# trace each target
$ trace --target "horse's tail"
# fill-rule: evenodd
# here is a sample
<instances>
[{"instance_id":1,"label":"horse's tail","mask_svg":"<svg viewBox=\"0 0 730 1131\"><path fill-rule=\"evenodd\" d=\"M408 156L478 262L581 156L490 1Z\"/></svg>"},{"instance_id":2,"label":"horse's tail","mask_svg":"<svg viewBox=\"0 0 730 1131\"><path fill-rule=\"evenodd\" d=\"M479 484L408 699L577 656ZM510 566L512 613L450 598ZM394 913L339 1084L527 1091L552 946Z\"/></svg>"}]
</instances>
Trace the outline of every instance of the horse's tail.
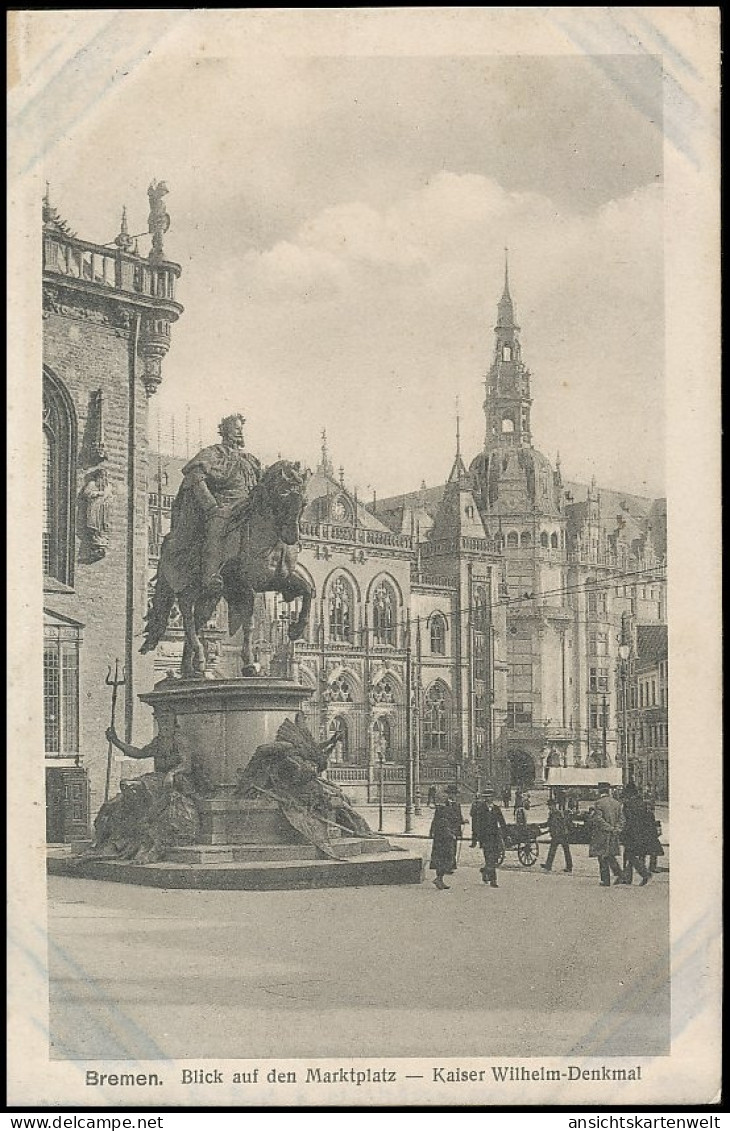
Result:
<instances>
[{"instance_id":1,"label":"horse's tail","mask_svg":"<svg viewBox=\"0 0 730 1131\"><path fill-rule=\"evenodd\" d=\"M151 603L145 618L145 640L140 650L143 654L152 651L161 640L167 629L170 613L175 600L175 593L162 572L158 569L155 587Z\"/></svg>"}]
</instances>

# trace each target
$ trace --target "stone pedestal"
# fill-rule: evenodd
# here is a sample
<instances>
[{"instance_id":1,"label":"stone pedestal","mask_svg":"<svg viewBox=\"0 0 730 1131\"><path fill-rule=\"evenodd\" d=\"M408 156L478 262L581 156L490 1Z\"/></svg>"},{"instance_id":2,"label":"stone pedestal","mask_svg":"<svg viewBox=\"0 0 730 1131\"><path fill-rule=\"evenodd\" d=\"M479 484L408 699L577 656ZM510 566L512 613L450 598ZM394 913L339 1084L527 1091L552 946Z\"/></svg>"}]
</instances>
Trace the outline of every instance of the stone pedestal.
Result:
<instances>
[{"instance_id":1,"label":"stone pedestal","mask_svg":"<svg viewBox=\"0 0 730 1131\"><path fill-rule=\"evenodd\" d=\"M236 771L245 768L259 745L273 742L282 723L295 717L312 691L289 680L261 677L235 680L164 680L139 699L153 708L157 723L174 715L189 745L193 770L201 771L213 789L199 804L201 823L198 843L172 847L165 860L152 864L137 864L122 860L78 857L48 859L48 873L168 888L259 890L389 884L418 884L422 877L422 856L394 846L378 834L350 838L332 824L327 853L307 842L288 823L274 798L244 799L235 796Z\"/></svg>"},{"instance_id":2,"label":"stone pedestal","mask_svg":"<svg viewBox=\"0 0 730 1131\"><path fill-rule=\"evenodd\" d=\"M285 679L254 677L234 680L190 680L166 679L155 685L153 691L139 696L142 702L152 706L156 721L174 715L190 746L194 769L202 771L213 788L214 796L230 794L237 784L236 771L247 765L258 746L275 741L277 730L286 719L293 720L312 693L310 689Z\"/></svg>"}]
</instances>

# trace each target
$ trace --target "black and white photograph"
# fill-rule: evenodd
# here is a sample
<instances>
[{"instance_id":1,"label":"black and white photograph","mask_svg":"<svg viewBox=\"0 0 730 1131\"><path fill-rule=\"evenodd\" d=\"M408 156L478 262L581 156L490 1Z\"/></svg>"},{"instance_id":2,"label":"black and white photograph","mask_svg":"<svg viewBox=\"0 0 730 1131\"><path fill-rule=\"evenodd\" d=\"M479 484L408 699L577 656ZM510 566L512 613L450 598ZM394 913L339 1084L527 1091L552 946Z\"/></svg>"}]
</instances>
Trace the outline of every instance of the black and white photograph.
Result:
<instances>
[{"instance_id":1,"label":"black and white photograph","mask_svg":"<svg viewBox=\"0 0 730 1131\"><path fill-rule=\"evenodd\" d=\"M17 232L11 242L9 422L10 698L10 1091L18 1104L150 1107L711 1103L719 1089L720 980L719 22L716 8L15 10L10 18L9 185Z\"/></svg>"}]
</instances>

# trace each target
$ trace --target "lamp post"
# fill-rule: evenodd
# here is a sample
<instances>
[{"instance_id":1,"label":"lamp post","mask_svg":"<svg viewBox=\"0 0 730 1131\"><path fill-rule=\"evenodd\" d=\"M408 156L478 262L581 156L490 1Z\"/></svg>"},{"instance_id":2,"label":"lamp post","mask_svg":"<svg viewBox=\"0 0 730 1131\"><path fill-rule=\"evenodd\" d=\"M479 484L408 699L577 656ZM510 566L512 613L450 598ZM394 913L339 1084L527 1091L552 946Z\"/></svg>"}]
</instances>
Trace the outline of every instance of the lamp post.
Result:
<instances>
[{"instance_id":1,"label":"lamp post","mask_svg":"<svg viewBox=\"0 0 730 1131\"><path fill-rule=\"evenodd\" d=\"M405 694L406 749L405 784L405 833L411 833L413 824L413 747L412 724L412 704L411 700L412 690L411 653L410 623L406 629L407 637L405 672L406 681Z\"/></svg>"},{"instance_id":2,"label":"lamp post","mask_svg":"<svg viewBox=\"0 0 730 1131\"><path fill-rule=\"evenodd\" d=\"M622 739L621 743L622 753L622 776L623 784L626 784L628 776L628 746L627 723L627 686L628 664L630 653L630 646L623 641L619 646L618 650L620 661L620 672L622 696Z\"/></svg>"},{"instance_id":3,"label":"lamp post","mask_svg":"<svg viewBox=\"0 0 730 1131\"><path fill-rule=\"evenodd\" d=\"M379 753L379 794L378 817L378 831L383 832L383 817L384 795L384 755L381 749Z\"/></svg>"}]
</instances>

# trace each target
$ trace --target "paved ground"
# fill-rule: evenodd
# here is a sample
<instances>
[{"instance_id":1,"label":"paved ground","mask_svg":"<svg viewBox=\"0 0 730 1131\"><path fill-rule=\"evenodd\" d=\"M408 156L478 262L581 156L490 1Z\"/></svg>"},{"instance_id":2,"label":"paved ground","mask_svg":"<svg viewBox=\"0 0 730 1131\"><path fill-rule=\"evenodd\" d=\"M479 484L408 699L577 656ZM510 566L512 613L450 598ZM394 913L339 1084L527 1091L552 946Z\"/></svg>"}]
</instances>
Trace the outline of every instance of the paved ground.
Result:
<instances>
[{"instance_id":1,"label":"paved ground","mask_svg":"<svg viewBox=\"0 0 730 1131\"><path fill-rule=\"evenodd\" d=\"M668 873L658 875L644 888L599 888L596 863L578 846L574 876L520 867L510 852L496 891L481 883L478 852L465 844L449 891L438 892L429 880L418 886L264 893L163 891L58 877L49 878L49 946L53 1056L68 1058L203 1058L494 1055L657 1055L669 1051ZM408 847L428 852L428 842L408 839Z\"/></svg>"}]
</instances>

